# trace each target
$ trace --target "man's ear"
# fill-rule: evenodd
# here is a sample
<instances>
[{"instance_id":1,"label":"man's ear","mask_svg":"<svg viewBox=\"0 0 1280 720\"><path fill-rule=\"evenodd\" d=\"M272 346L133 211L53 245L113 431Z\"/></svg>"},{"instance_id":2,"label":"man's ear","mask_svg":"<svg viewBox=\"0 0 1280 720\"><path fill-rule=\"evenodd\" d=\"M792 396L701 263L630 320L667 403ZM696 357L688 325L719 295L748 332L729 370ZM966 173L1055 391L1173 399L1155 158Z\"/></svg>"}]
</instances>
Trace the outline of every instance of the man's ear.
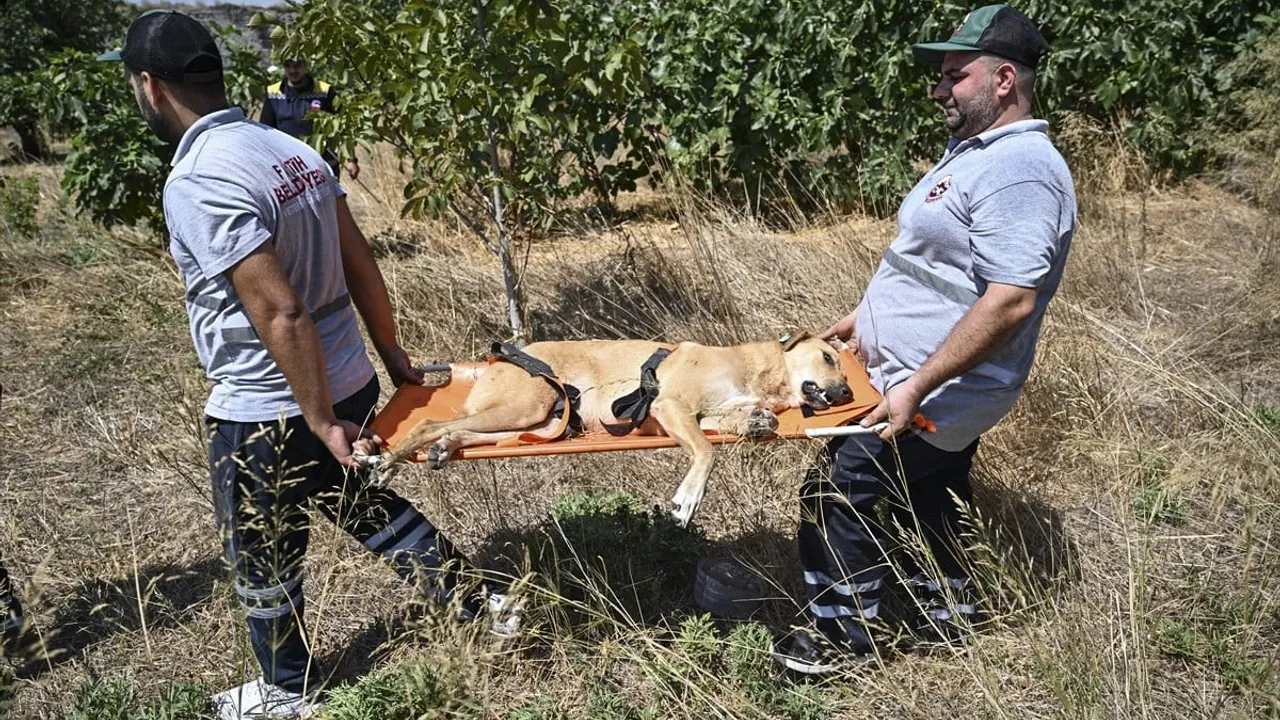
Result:
<instances>
[{"instance_id":1,"label":"man's ear","mask_svg":"<svg viewBox=\"0 0 1280 720\"><path fill-rule=\"evenodd\" d=\"M810 333L803 331L799 331L784 335L778 340L782 344L784 352L788 352L801 342L812 337Z\"/></svg>"},{"instance_id":2,"label":"man's ear","mask_svg":"<svg viewBox=\"0 0 1280 720\"><path fill-rule=\"evenodd\" d=\"M1006 98L1014 92L1017 85L1017 70L1013 64L1005 62L1000 64L994 69L994 74L996 97L1000 99Z\"/></svg>"},{"instance_id":3,"label":"man's ear","mask_svg":"<svg viewBox=\"0 0 1280 720\"><path fill-rule=\"evenodd\" d=\"M168 98L162 81L146 71L141 71L138 76L138 82L142 89L144 95L153 108L160 108L162 100L167 102Z\"/></svg>"}]
</instances>

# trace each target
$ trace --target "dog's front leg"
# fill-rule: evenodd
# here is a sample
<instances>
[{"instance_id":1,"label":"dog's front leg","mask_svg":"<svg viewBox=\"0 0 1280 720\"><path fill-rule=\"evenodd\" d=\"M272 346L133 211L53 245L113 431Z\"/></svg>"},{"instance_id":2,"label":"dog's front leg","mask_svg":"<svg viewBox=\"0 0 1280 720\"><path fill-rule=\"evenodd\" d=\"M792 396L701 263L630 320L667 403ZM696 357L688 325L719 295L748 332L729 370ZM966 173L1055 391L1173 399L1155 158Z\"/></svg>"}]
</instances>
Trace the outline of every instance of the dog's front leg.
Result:
<instances>
[{"instance_id":1,"label":"dog's front leg","mask_svg":"<svg viewBox=\"0 0 1280 720\"><path fill-rule=\"evenodd\" d=\"M701 429L696 412L677 400L659 397L652 406L652 413L667 434L692 456L693 463L672 499L671 514L682 527L686 527L696 514L705 493L706 486L714 461L714 448Z\"/></svg>"},{"instance_id":2,"label":"dog's front leg","mask_svg":"<svg viewBox=\"0 0 1280 720\"><path fill-rule=\"evenodd\" d=\"M778 418L771 409L759 407L734 407L722 411L715 424L719 431L754 440L766 438L774 432L778 426Z\"/></svg>"}]
</instances>

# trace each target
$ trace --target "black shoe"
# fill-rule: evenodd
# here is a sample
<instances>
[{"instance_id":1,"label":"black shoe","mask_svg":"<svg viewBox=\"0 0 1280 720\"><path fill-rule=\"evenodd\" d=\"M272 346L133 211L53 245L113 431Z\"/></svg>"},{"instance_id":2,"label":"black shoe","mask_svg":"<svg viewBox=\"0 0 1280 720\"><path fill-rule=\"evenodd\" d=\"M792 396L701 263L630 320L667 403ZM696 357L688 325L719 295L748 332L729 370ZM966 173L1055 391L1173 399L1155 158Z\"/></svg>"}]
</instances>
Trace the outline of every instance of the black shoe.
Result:
<instances>
[{"instance_id":1,"label":"black shoe","mask_svg":"<svg viewBox=\"0 0 1280 720\"><path fill-rule=\"evenodd\" d=\"M807 630L796 630L780 640L772 647L771 656L775 662L791 671L805 675L816 676L829 675L854 667L874 663L874 655L868 652L841 651L825 638L818 634Z\"/></svg>"},{"instance_id":2,"label":"black shoe","mask_svg":"<svg viewBox=\"0 0 1280 720\"><path fill-rule=\"evenodd\" d=\"M924 608L924 612L916 619L911 628L912 641L910 649L914 652L925 652L949 650L958 652L968 646L972 631L969 617L958 617L950 610L939 603L932 603Z\"/></svg>"},{"instance_id":3,"label":"black shoe","mask_svg":"<svg viewBox=\"0 0 1280 720\"><path fill-rule=\"evenodd\" d=\"M26 634L27 627L25 618L20 614L10 613L0 624L0 638L5 652L14 653L20 649L23 636Z\"/></svg>"}]
</instances>

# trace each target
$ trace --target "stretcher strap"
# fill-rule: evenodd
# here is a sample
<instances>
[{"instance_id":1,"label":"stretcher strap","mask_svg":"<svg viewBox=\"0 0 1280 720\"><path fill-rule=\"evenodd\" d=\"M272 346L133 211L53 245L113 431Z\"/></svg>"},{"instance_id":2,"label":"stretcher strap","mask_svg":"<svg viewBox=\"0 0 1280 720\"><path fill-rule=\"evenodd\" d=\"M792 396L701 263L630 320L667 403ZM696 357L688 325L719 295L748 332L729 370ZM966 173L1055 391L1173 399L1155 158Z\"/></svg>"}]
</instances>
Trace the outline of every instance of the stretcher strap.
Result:
<instances>
[{"instance_id":1,"label":"stretcher strap","mask_svg":"<svg viewBox=\"0 0 1280 720\"><path fill-rule=\"evenodd\" d=\"M493 343L490 352L490 362L502 361L509 362L521 368L534 377L541 377L557 390L559 396L551 415L560 417L555 432L546 436L525 432L516 439L521 442L532 443L553 441L582 433L583 424L578 411L580 400L580 391L571 385L563 383L556 377L550 365L507 343Z\"/></svg>"},{"instance_id":2,"label":"stretcher strap","mask_svg":"<svg viewBox=\"0 0 1280 720\"><path fill-rule=\"evenodd\" d=\"M658 397L659 385L656 373L658 367L671 353L670 349L662 348L656 351L646 360L641 369L639 386L635 391L615 400L610 408L614 417L622 421L615 424L603 423L604 428L611 436L618 437L626 435L643 423L648 416L651 404Z\"/></svg>"}]
</instances>

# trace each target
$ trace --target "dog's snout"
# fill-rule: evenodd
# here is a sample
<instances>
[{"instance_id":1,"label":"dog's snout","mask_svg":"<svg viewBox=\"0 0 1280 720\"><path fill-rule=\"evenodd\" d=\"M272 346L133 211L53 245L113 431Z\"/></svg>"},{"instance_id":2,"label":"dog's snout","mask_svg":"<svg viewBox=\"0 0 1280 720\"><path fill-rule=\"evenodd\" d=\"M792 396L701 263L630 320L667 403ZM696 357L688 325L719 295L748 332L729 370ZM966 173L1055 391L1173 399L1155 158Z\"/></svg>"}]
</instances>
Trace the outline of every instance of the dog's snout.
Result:
<instances>
[{"instance_id":1,"label":"dog's snout","mask_svg":"<svg viewBox=\"0 0 1280 720\"><path fill-rule=\"evenodd\" d=\"M850 387L846 384L832 386L827 388L826 393L834 405L840 405L850 403L853 399L853 393Z\"/></svg>"}]
</instances>

